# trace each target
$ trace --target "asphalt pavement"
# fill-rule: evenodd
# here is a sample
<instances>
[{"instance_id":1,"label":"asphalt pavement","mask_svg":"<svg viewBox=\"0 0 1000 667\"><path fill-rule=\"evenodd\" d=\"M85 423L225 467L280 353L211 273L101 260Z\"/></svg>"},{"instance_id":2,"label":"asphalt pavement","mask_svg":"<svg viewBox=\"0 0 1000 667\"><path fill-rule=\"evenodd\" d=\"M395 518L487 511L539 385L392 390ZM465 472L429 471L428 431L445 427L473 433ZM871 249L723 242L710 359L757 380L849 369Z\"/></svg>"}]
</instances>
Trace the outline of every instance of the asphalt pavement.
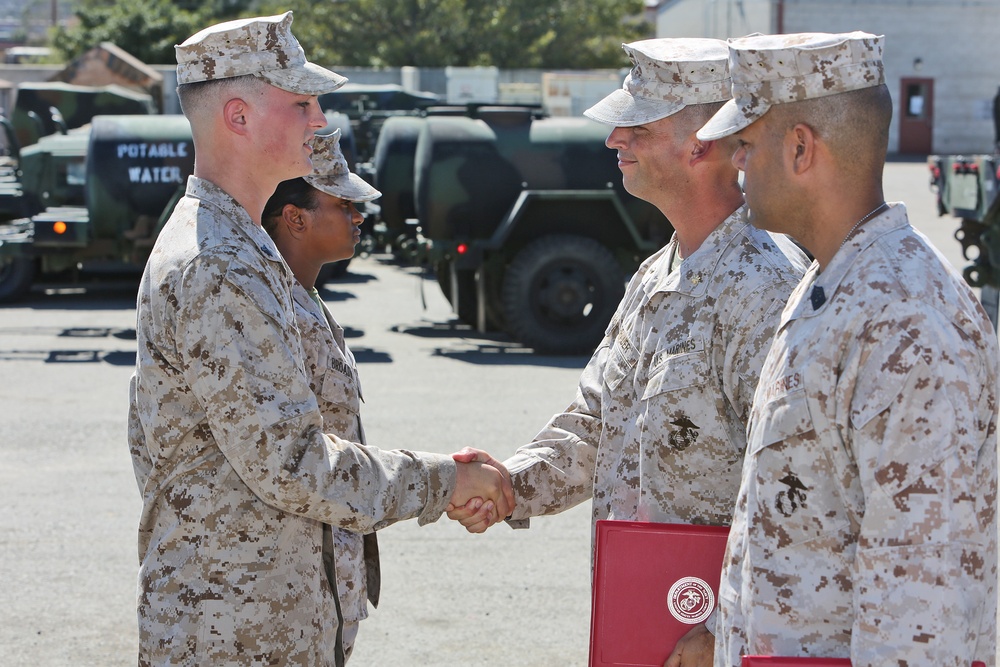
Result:
<instances>
[{"instance_id":1,"label":"asphalt pavement","mask_svg":"<svg viewBox=\"0 0 1000 667\"><path fill-rule=\"evenodd\" d=\"M136 657L135 586L139 498L125 439L128 382L135 360L133 284L117 281L80 287L36 289L26 301L0 308L0 664L15 666L133 665ZM352 665L418 665L460 667L495 664L537 667L586 665L589 627L590 551L589 505L584 504L557 516L535 519L525 532L499 526L475 537L446 520L421 528L411 521L392 526L379 533L383 575L381 604L362 625ZM489 450L501 459L532 438L551 415L568 405L587 357L535 356L500 335L481 335L456 322L434 279L380 255L352 261L347 277L327 285L322 294L343 326L359 362L365 401L362 412L369 441L374 446L449 453L470 445ZM911 219L956 267L965 266L953 234L958 220L937 217L923 162L894 162L886 170L886 198L907 201Z\"/></svg>"}]
</instances>

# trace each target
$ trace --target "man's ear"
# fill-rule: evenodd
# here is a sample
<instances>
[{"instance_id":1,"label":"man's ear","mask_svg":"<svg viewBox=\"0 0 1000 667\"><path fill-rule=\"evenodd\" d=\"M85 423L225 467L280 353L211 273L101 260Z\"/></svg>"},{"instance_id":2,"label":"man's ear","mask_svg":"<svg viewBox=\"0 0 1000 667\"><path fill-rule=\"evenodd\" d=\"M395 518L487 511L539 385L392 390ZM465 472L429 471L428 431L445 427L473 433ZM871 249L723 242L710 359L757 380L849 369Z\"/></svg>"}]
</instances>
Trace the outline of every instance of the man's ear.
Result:
<instances>
[{"instance_id":1,"label":"man's ear","mask_svg":"<svg viewBox=\"0 0 1000 667\"><path fill-rule=\"evenodd\" d=\"M694 164L704 158L710 153L715 141L704 141L696 139L692 146L690 163Z\"/></svg>"},{"instance_id":2,"label":"man's ear","mask_svg":"<svg viewBox=\"0 0 1000 667\"><path fill-rule=\"evenodd\" d=\"M816 158L817 140L816 136L811 127L803 123L798 123L786 133L785 141L786 155L794 174L800 175L814 166L814 162Z\"/></svg>"},{"instance_id":3,"label":"man's ear","mask_svg":"<svg viewBox=\"0 0 1000 667\"><path fill-rule=\"evenodd\" d=\"M240 98L234 98L225 103L223 112L224 116L224 122L227 129L236 133L243 135L247 133L247 122L246 118L248 109L245 101Z\"/></svg>"}]
</instances>

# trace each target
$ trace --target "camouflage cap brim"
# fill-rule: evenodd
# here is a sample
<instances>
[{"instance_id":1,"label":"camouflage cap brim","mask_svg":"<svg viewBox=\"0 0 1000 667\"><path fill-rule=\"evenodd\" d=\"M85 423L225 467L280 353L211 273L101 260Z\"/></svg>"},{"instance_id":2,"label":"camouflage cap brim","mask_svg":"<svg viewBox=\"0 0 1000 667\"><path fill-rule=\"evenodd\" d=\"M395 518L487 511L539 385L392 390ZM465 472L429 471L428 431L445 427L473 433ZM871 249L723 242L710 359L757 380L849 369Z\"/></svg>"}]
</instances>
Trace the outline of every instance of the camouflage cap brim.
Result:
<instances>
[{"instance_id":1,"label":"camouflage cap brim","mask_svg":"<svg viewBox=\"0 0 1000 667\"><path fill-rule=\"evenodd\" d=\"M766 113L770 106L758 103L753 110L740 106L738 99L731 99L701 128L695 133L698 139L704 141L713 141L738 132L747 127Z\"/></svg>"},{"instance_id":2,"label":"camouflage cap brim","mask_svg":"<svg viewBox=\"0 0 1000 667\"><path fill-rule=\"evenodd\" d=\"M340 146L342 133L339 128L329 135L315 135L311 142L313 171L303 178L306 182L324 193L350 201L359 202L370 201L380 197L381 193L360 177L350 171L348 163Z\"/></svg>"},{"instance_id":3,"label":"camouflage cap brim","mask_svg":"<svg viewBox=\"0 0 1000 667\"><path fill-rule=\"evenodd\" d=\"M731 82L728 72L728 47L722 40L698 38L662 38L643 40L622 45L633 64L621 87L584 112L587 117L605 124L623 127L642 125L671 116L689 105L721 102L731 98Z\"/></svg>"},{"instance_id":4,"label":"camouflage cap brim","mask_svg":"<svg viewBox=\"0 0 1000 667\"><path fill-rule=\"evenodd\" d=\"M631 96L625 89L617 89L584 112L585 116L603 124L621 127L638 126L668 117L684 108L685 104L680 100L668 101Z\"/></svg>"},{"instance_id":5,"label":"camouflage cap brim","mask_svg":"<svg viewBox=\"0 0 1000 667\"><path fill-rule=\"evenodd\" d=\"M306 182L324 193L346 200L354 202L366 202L374 200L380 197L382 193L365 181L358 174L348 173L335 176L327 175L310 175L305 177Z\"/></svg>"},{"instance_id":6,"label":"camouflage cap brim","mask_svg":"<svg viewBox=\"0 0 1000 667\"><path fill-rule=\"evenodd\" d=\"M334 91L342 87L349 80L343 76L307 61L301 67L293 69L283 69L262 71L257 75L277 87L296 94L316 96Z\"/></svg>"}]
</instances>

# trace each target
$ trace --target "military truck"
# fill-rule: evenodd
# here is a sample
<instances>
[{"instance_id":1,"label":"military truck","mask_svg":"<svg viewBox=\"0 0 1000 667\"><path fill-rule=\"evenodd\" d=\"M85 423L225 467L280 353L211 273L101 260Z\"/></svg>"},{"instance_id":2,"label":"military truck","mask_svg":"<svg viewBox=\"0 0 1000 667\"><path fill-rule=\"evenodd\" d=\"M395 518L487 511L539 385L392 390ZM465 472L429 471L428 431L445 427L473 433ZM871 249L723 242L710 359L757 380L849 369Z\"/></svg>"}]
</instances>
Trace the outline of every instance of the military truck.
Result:
<instances>
[{"instance_id":1,"label":"military truck","mask_svg":"<svg viewBox=\"0 0 1000 667\"><path fill-rule=\"evenodd\" d=\"M64 134L69 130L86 126L95 115L150 115L156 113L156 106L151 95L112 84L104 86L83 86L60 82L26 82L19 85L11 120L18 143L22 148L35 143L42 137L59 133Z\"/></svg>"},{"instance_id":2,"label":"military truck","mask_svg":"<svg viewBox=\"0 0 1000 667\"><path fill-rule=\"evenodd\" d=\"M99 114L152 114L155 108L151 96L115 85L101 86L81 86L57 82L29 82L18 85L18 94L10 118L0 116L0 223L33 215L47 207L65 204L83 204L83 177L88 125L92 117Z\"/></svg>"},{"instance_id":3,"label":"military truck","mask_svg":"<svg viewBox=\"0 0 1000 667\"><path fill-rule=\"evenodd\" d=\"M967 284L981 289L981 300L996 328L998 321L998 301L1000 297L1000 179L1000 155L929 155L928 160L932 190L936 193L938 216L950 215L961 218L961 223L954 236L962 245L963 258L972 262L962 270Z\"/></svg>"},{"instance_id":4,"label":"military truck","mask_svg":"<svg viewBox=\"0 0 1000 667\"><path fill-rule=\"evenodd\" d=\"M98 115L86 126L40 139L35 145L21 150L21 196L27 215L0 223L0 303L23 297L38 277L69 273L73 276L102 273L140 273L157 235L182 193L195 161L189 122L183 115ZM353 150L353 136L345 115L327 114L328 125L321 133L342 129L346 150ZM321 281L346 268L346 261L326 267Z\"/></svg>"},{"instance_id":5,"label":"military truck","mask_svg":"<svg viewBox=\"0 0 1000 667\"><path fill-rule=\"evenodd\" d=\"M585 118L546 118L537 108L481 107L458 115L429 113L424 118L387 118L376 145L373 168L375 185L382 191L379 216L387 234L412 257L428 262L458 318L482 330L504 330L522 344L542 353L575 354L590 352L599 341L624 291L625 282L641 261L668 240L672 227L655 207L624 192L614 152L604 144L609 129Z\"/></svg>"},{"instance_id":6,"label":"military truck","mask_svg":"<svg viewBox=\"0 0 1000 667\"><path fill-rule=\"evenodd\" d=\"M350 120L356 147L354 157L361 163L370 161L383 124L387 120L394 117L418 115L421 111L438 103L438 96L428 92L407 90L397 84L358 84L349 82L335 91L318 96L318 103L325 112L335 112L343 114Z\"/></svg>"},{"instance_id":7,"label":"military truck","mask_svg":"<svg viewBox=\"0 0 1000 667\"><path fill-rule=\"evenodd\" d=\"M36 160L28 149L22 150L22 184L26 201L39 203L35 214L0 225L0 301L14 300L29 290L37 275L74 271L117 271L141 269L157 231L157 222L194 168L189 125L183 116L124 115L120 116L95 116L91 125L41 139L35 146Z\"/></svg>"}]
</instances>

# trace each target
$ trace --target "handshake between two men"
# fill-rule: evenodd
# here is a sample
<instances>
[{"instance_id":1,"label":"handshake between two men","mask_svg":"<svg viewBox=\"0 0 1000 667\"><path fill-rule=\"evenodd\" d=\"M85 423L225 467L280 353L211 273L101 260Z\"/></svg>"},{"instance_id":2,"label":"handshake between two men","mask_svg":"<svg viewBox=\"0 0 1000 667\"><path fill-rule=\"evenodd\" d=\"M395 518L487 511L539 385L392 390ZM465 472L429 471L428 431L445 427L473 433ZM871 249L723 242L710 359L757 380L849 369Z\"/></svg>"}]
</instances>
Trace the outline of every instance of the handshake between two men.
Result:
<instances>
[{"instance_id":1,"label":"handshake between two men","mask_svg":"<svg viewBox=\"0 0 1000 667\"><path fill-rule=\"evenodd\" d=\"M505 466L485 451L466 447L451 456L457 462L456 485L447 512L448 517L459 522L471 533L481 533L494 524L511 515L515 506L514 494L510 475Z\"/></svg>"}]
</instances>

